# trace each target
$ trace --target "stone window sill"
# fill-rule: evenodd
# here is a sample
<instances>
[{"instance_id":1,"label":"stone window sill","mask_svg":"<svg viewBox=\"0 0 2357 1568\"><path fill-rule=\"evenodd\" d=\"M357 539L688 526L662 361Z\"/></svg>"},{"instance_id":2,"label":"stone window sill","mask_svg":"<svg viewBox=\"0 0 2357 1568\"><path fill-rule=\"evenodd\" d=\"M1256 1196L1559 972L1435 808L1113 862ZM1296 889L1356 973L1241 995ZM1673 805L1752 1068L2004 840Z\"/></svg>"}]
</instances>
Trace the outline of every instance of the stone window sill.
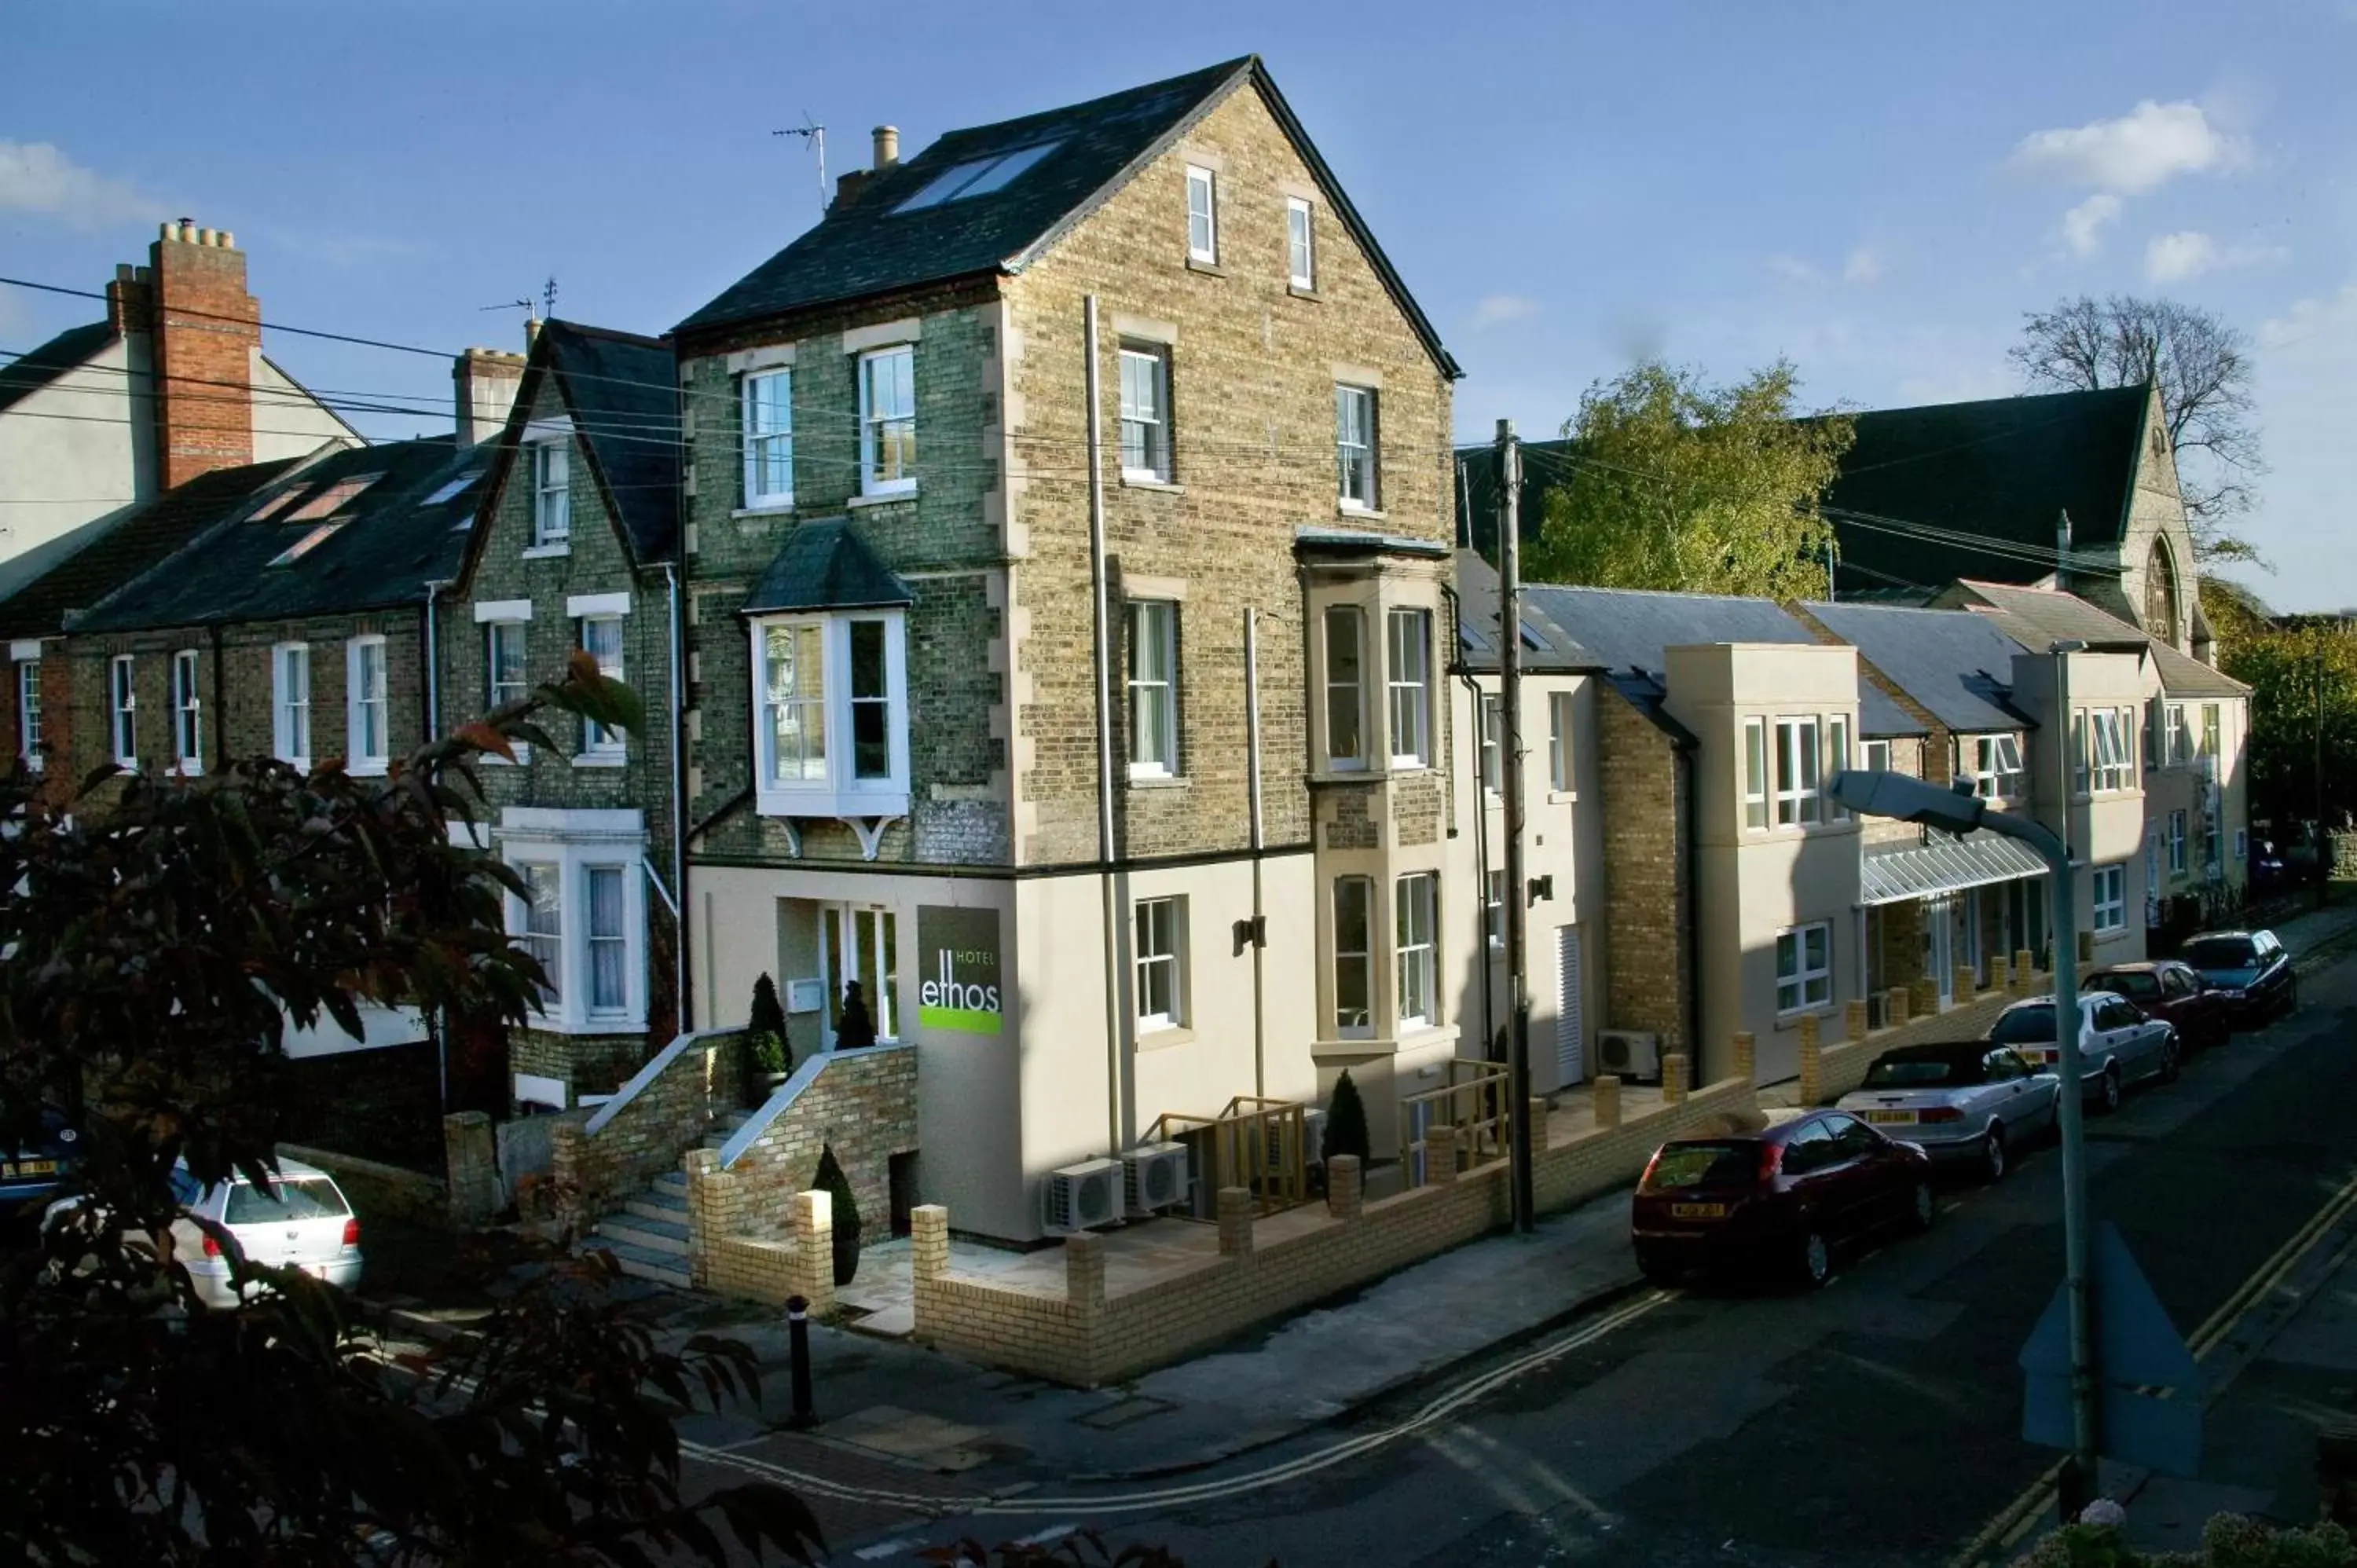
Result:
<instances>
[{"instance_id":1,"label":"stone window sill","mask_svg":"<svg viewBox=\"0 0 2357 1568\"><path fill-rule=\"evenodd\" d=\"M1134 773L1127 778L1126 782L1132 789L1183 789L1190 787L1191 780L1188 776L1159 773Z\"/></svg>"},{"instance_id":2,"label":"stone window sill","mask_svg":"<svg viewBox=\"0 0 2357 1568\"><path fill-rule=\"evenodd\" d=\"M571 759L572 767L578 768L619 768L628 766L627 753L616 752L585 752L574 756Z\"/></svg>"},{"instance_id":3,"label":"stone window sill","mask_svg":"<svg viewBox=\"0 0 2357 1568\"><path fill-rule=\"evenodd\" d=\"M1547 804L1559 805L1577 804L1579 797L1577 790L1550 789L1546 795Z\"/></svg>"},{"instance_id":4,"label":"stone window sill","mask_svg":"<svg viewBox=\"0 0 2357 1568\"><path fill-rule=\"evenodd\" d=\"M789 499L768 504L733 509L728 515L735 520L757 519L791 516L794 510L794 502Z\"/></svg>"},{"instance_id":5,"label":"stone window sill","mask_svg":"<svg viewBox=\"0 0 2357 1568\"><path fill-rule=\"evenodd\" d=\"M345 770L348 776L355 778L379 778L386 776L388 771L388 763L385 758L349 763Z\"/></svg>"},{"instance_id":6,"label":"stone window sill","mask_svg":"<svg viewBox=\"0 0 2357 1568\"><path fill-rule=\"evenodd\" d=\"M1186 492L1183 485L1146 475L1135 475L1125 470L1119 482L1124 489L1183 496Z\"/></svg>"},{"instance_id":7,"label":"stone window sill","mask_svg":"<svg viewBox=\"0 0 2357 1568\"><path fill-rule=\"evenodd\" d=\"M907 489L871 494L858 494L848 498L845 504L853 509L914 501L918 496L918 490L913 486Z\"/></svg>"},{"instance_id":8,"label":"stone window sill","mask_svg":"<svg viewBox=\"0 0 2357 1568\"><path fill-rule=\"evenodd\" d=\"M1337 516L1351 521L1381 522L1388 521L1387 513L1379 508L1370 508L1338 499L1336 506Z\"/></svg>"},{"instance_id":9,"label":"stone window sill","mask_svg":"<svg viewBox=\"0 0 2357 1568\"><path fill-rule=\"evenodd\" d=\"M1194 1029L1182 1026L1168 1026L1152 1028L1140 1028L1135 1035L1136 1048L1142 1051L1153 1050L1192 1043L1196 1037Z\"/></svg>"},{"instance_id":10,"label":"stone window sill","mask_svg":"<svg viewBox=\"0 0 2357 1568\"><path fill-rule=\"evenodd\" d=\"M520 559L530 560L556 558L569 556L571 553L569 542L527 547L520 553Z\"/></svg>"},{"instance_id":11,"label":"stone window sill","mask_svg":"<svg viewBox=\"0 0 2357 1568\"><path fill-rule=\"evenodd\" d=\"M1324 295L1314 287L1307 287L1288 283L1287 294L1292 297L1316 303L1321 303Z\"/></svg>"},{"instance_id":12,"label":"stone window sill","mask_svg":"<svg viewBox=\"0 0 2357 1568\"><path fill-rule=\"evenodd\" d=\"M1211 277L1223 278L1227 276L1227 270L1218 263L1200 261L1189 255L1186 263L1187 270Z\"/></svg>"}]
</instances>

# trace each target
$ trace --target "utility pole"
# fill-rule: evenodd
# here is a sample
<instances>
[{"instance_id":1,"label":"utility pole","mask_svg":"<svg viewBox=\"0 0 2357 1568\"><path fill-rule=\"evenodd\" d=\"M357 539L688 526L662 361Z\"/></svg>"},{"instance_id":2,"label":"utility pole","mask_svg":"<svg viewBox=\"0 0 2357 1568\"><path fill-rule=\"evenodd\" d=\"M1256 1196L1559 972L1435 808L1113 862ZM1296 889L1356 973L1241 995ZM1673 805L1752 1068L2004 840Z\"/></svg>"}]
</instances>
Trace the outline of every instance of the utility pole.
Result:
<instances>
[{"instance_id":1,"label":"utility pole","mask_svg":"<svg viewBox=\"0 0 2357 1568\"><path fill-rule=\"evenodd\" d=\"M2326 823L2323 757L2324 704L2327 671L2326 651L2321 640L2322 631L2316 650L2315 705L2312 734L2315 828L2312 834L2317 862L2317 907L2321 909L2329 905L2330 893L2331 858Z\"/></svg>"},{"instance_id":2,"label":"utility pole","mask_svg":"<svg viewBox=\"0 0 2357 1568\"><path fill-rule=\"evenodd\" d=\"M2083 1126L2083 1090L2080 1027L2075 881L2069 835L2076 758L2067 758L2063 777L2060 842L2050 846L2025 833L2017 833L2047 856L2052 892L2053 993L2060 1073L2057 1126L2061 1153L2073 1442L2071 1456L2057 1484L2061 1520L2072 1520L2096 1484L2100 1436L2094 1312L2090 1275L2090 1222ZM2067 753L2072 732L2068 660L2087 645L2072 639L2050 645L2056 681L2056 731ZM2000 832L2010 832L2010 822L1984 818Z\"/></svg>"},{"instance_id":3,"label":"utility pole","mask_svg":"<svg viewBox=\"0 0 2357 1568\"><path fill-rule=\"evenodd\" d=\"M1500 766L1504 822L1502 933L1508 958L1510 1032L1509 1055L1512 1214L1517 1233L1534 1231L1535 1218L1525 928L1528 895L1523 850L1523 752L1521 741L1522 681L1519 496L1521 483L1519 444L1512 420L1501 418L1497 424L1496 445L1500 486L1500 589L1501 706Z\"/></svg>"}]
</instances>

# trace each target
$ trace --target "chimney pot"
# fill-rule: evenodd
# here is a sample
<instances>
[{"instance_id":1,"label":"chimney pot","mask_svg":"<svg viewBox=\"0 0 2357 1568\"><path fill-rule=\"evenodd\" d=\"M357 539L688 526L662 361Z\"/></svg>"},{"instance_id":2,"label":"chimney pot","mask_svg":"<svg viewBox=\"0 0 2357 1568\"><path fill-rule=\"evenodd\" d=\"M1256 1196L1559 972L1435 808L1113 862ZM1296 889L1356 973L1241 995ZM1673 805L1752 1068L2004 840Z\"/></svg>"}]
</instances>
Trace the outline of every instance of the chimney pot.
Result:
<instances>
[{"instance_id":1,"label":"chimney pot","mask_svg":"<svg viewBox=\"0 0 2357 1568\"><path fill-rule=\"evenodd\" d=\"M159 240L167 242L176 238L176 224L168 220L159 224Z\"/></svg>"},{"instance_id":2,"label":"chimney pot","mask_svg":"<svg viewBox=\"0 0 2357 1568\"><path fill-rule=\"evenodd\" d=\"M221 238L218 230L207 226L199 231L199 244L209 247L219 247Z\"/></svg>"},{"instance_id":3,"label":"chimney pot","mask_svg":"<svg viewBox=\"0 0 2357 1568\"><path fill-rule=\"evenodd\" d=\"M874 147L874 168L879 172L896 166L899 160L899 133L896 126L880 124L873 129Z\"/></svg>"},{"instance_id":4,"label":"chimney pot","mask_svg":"<svg viewBox=\"0 0 2357 1568\"><path fill-rule=\"evenodd\" d=\"M220 230L218 233L218 242L221 247L226 249L235 249L235 243L233 232L227 230Z\"/></svg>"}]
</instances>

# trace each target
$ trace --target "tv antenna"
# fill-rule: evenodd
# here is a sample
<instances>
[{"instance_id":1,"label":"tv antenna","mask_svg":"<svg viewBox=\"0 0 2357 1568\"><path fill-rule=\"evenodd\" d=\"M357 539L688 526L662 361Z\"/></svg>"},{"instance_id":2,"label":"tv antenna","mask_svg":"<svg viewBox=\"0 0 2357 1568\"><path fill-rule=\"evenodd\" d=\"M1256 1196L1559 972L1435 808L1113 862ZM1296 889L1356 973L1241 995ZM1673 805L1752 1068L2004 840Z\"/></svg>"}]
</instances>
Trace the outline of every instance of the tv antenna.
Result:
<instances>
[{"instance_id":1,"label":"tv antenna","mask_svg":"<svg viewBox=\"0 0 2357 1568\"><path fill-rule=\"evenodd\" d=\"M825 126L813 121L805 110L802 125L772 131L773 136L793 135L805 138L816 155L817 171L817 188L822 215L826 211L829 195L825 166Z\"/></svg>"},{"instance_id":2,"label":"tv antenna","mask_svg":"<svg viewBox=\"0 0 2357 1568\"><path fill-rule=\"evenodd\" d=\"M483 312L518 308L525 310L530 320L536 324L554 316L554 309L558 292L557 281L552 274L545 281L541 290L541 299L537 302L527 296L479 307Z\"/></svg>"}]
</instances>

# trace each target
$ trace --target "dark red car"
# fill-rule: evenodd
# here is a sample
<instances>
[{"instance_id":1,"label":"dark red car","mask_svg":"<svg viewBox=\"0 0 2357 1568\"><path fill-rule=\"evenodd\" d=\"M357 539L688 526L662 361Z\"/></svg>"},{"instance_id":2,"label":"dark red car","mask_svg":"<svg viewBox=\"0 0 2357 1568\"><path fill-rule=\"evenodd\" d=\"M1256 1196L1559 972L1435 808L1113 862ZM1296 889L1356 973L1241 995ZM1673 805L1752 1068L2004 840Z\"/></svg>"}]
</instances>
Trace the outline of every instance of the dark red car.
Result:
<instances>
[{"instance_id":1,"label":"dark red car","mask_svg":"<svg viewBox=\"0 0 2357 1568\"><path fill-rule=\"evenodd\" d=\"M2188 1050L2222 1045L2228 1037L2231 1023L2225 997L2204 983L2200 974L2185 963L2172 959L2118 964L2093 972L2083 981L2083 990L2108 991L2123 996L2147 1016L2171 1024Z\"/></svg>"},{"instance_id":2,"label":"dark red car","mask_svg":"<svg viewBox=\"0 0 2357 1568\"><path fill-rule=\"evenodd\" d=\"M1654 1283L1668 1283L1695 1270L1737 1269L1786 1274L1813 1287L1830 1278L1836 1251L1881 1230L1929 1229L1936 1213L1930 1159L1921 1147L1888 1137L1850 1114L1826 1109L1753 1134L1680 1139L1660 1148L1643 1174L1632 1203L1631 1238L1641 1268Z\"/></svg>"}]
</instances>

